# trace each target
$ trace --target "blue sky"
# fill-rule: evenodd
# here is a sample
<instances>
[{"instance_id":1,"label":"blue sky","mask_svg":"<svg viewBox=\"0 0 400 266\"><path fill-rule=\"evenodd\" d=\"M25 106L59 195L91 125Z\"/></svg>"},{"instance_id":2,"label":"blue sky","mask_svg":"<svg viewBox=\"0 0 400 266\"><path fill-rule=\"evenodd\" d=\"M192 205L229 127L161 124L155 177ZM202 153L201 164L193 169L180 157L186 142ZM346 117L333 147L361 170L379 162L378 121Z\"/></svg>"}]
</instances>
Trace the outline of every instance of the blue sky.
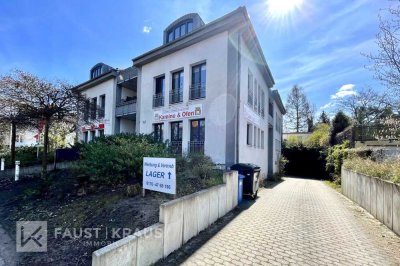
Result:
<instances>
[{"instance_id":1,"label":"blue sky","mask_svg":"<svg viewBox=\"0 0 400 266\"><path fill-rule=\"evenodd\" d=\"M124 68L131 65L131 59L162 44L162 34L165 27L175 19L189 12L197 12L207 23L241 6L246 6L276 83L275 88L279 90L285 102L289 90L295 84L302 86L310 99L316 106L318 111L325 110L332 112L335 108L334 103L336 99L352 94L356 90L368 86L380 89L380 85L372 77L372 73L363 68L368 62L361 52L376 52L375 36L378 31L378 12L390 3L385 0L306 0L285 17L277 17L269 13L267 0L239 1L217 1L207 0L203 1L173 0L169 1L135 0L108 1L102 0L92 1L72 0L15 0L11 1L0 1L0 75L8 73L12 69L19 68L49 79L59 78L75 84L88 80L89 69L98 62L103 62L115 67Z\"/></svg>"}]
</instances>

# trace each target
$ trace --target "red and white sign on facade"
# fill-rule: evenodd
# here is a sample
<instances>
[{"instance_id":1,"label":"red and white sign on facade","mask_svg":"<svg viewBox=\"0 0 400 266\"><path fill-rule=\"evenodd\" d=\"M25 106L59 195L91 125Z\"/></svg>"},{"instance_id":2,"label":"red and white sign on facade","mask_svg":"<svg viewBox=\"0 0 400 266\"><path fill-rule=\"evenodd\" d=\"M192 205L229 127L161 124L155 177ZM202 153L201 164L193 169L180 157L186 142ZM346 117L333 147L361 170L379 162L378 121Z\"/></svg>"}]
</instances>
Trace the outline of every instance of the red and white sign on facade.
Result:
<instances>
[{"instance_id":1,"label":"red and white sign on facade","mask_svg":"<svg viewBox=\"0 0 400 266\"><path fill-rule=\"evenodd\" d=\"M165 121L178 119L185 118L189 118L198 117L202 115L203 111L202 105L200 104L196 104L198 105L193 105L178 109L171 110L157 111L154 112L154 120L157 121Z\"/></svg>"},{"instance_id":2,"label":"red and white sign on facade","mask_svg":"<svg viewBox=\"0 0 400 266\"><path fill-rule=\"evenodd\" d=\"M81 128L82 133L83 132L96 130L94 129L103 129L105 128L105 124L103 123L96 123L98 124L86 125Z\"/></svg>"}]
</instances>

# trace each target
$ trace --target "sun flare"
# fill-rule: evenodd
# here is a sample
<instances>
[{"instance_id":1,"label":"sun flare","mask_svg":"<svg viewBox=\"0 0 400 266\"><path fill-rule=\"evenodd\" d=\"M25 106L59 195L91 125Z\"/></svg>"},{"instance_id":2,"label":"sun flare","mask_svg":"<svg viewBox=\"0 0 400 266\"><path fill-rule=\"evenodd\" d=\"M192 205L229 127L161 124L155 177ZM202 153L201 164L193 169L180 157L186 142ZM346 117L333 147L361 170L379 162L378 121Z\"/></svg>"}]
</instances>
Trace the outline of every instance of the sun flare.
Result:
<instances>
[{"instance_id":1,"label":"sun flare","mask_svg":"<svg viewBox=\"0 0 400 266\"><path fill-rule=\"evenodd\" d=\"M273 16L276 17L284 17L288 15L297 9L299 9L303 3L303 0L267 0L268 13Z\"/></svg>"}]
</instances>

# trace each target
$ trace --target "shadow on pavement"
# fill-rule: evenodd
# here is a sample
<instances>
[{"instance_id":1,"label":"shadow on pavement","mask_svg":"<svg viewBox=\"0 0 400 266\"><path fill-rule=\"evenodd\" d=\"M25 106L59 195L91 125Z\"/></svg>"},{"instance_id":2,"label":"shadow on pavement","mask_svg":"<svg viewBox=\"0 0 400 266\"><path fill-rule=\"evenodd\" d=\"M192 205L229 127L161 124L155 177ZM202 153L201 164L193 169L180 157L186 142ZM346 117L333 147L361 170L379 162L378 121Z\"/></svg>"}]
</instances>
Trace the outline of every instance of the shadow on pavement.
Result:
<instances>
[{"instance_id":1,"label":"shadow on pavement","mask_svg":"<svg viewBox=\"0 0 400 266\"><path fill-rule=\"evenodd\" d=\"M240 205L230 212L223 217L217 220L216 222L183 245L180 249L172 253L167 257L158 261L155 265L178 265L182 263L199 249L209 240L213 237L221 230L238 216L242 212L246 210L252 206L257 200L253 200L249 198L245 197Z\"/></svg>"},{"instance_id":2,"label":"shadow on pavement","mask_svg":"<svg viewBox=\"0 0 400 266\"><path fill-rule=\"evenodd\" d=\"M286 180L282 179L277 181L271 180L264 181L267 183L264 184L264 188L268 189L272 189Z\"/></svg>"}]
</instances>

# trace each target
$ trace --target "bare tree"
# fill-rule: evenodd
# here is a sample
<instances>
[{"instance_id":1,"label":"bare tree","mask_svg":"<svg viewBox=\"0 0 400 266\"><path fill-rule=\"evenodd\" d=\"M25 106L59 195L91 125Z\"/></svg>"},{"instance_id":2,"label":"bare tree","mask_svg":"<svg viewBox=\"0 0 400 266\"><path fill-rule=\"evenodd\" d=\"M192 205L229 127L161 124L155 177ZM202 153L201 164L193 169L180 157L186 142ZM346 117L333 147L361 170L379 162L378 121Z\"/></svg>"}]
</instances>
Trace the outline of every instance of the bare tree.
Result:
<instances>
[{"instance_id":1,"label":"bare tree","mask_svg":"<svg viewBox=\"0 0 400 266\"><path fill-rule=\"evenodd\" d=\"M300 132L309 131L311 122L313 122L313 115L312 108L305 94L304 93L302 88L297 85L295 85L292 89L289 95L287 100L286 107L287 112L285 116L285 128L290 131Z\"/></svg>"},{"instance_id":2,"label":"bare tree","mask_svg":"<svg viewBox=\"0 0 400 266\"><path fill-rule=\"evenodd\" d=\"M398 108L400 89L400 6L399 4L386 10L381 11L384 13L379 14L379 32L376 37L376 42L378 46L378 50L377 53L364 54L372 64L372 65L366 67L373 71L375 78L381 81L389 88L392 93L391 97L392 103Z\"/></svg>"},{"instance_id":3,"label":"bare tree","mask_svg":"<svg viewBox=\"0 0 400 266\"><path fill-rule=\"evenodd\" d=\"M341 98L338 102L341 108L349 113L354 121L356 125L368 125L376 123L381 119L391 114L391 110L390 105L387 95L385 93L381 94L375 91L371 88L367 88L356 93L356 94Z\"/></svg>"},{"instance_id":4,"label":"bare tree","mask_svg":"<svg viewBox=\"0 0 400 266\"><path fill-rule=\"evenodd\" d=\"M31 118L42 122L44 126L43 133L44 141L43 145L42 170L42 177L47 178L47 168L49 141L49 131L51 126L58 122L62 122L71 124L75 124L77 120L78 110L82 110L85 101L83 97L79 94L71 91L72 86L64 82L59 81L55 82L46 81L26 72L16 70L13 74L6 77L8 84L16 89L7 91L7 95L3 95L6 99L13 99L17 103L19 108Z\"/></svg>"}]
</instances>

